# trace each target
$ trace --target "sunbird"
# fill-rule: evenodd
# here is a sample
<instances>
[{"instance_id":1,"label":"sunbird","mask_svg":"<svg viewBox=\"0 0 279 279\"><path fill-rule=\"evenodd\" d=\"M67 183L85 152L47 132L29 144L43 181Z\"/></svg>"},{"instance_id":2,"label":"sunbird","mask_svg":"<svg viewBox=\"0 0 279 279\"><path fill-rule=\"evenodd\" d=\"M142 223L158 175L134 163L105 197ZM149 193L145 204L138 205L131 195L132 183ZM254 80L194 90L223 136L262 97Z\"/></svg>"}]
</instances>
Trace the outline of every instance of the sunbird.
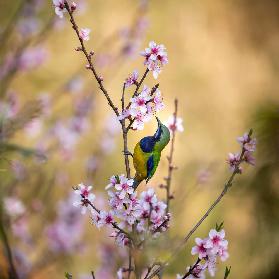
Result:
<instances>
[{"instance_id":1,"label":"sunbird","mask_svg":"<svg viewBox=\"0 0 279 279\"><path fill-rule=\"evenodd\" d=\"M134 149L133 158L133 162L136 173L134 178L134 182L133 187L136 189L140 183L145 179L147 183L151 179L155 172L159 164L162 150L166 147L170 140L170 132L168 128L163 124L161 122L158 117L156 117L158 125L158 127L154 135L145 137L140 140L136 145Z\"/></svg>"}]
</instances>

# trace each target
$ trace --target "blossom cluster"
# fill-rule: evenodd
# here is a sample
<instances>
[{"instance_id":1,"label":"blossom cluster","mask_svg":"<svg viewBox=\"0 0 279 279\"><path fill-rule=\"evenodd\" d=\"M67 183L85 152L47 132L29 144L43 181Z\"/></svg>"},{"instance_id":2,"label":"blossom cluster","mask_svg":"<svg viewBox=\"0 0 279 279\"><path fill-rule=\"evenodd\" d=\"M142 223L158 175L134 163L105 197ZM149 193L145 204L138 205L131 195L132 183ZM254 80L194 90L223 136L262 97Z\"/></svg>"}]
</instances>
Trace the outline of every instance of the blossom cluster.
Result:
<instances>
[{"instance_id":1,"label":"blossom cluster","mask_svg":"<svg viewBox=\"0 0 279 279\"><path fill-rule=\"evenodd\" d=\"M198 255L198 260L193 267L188 267L187 270L190 274L186 277L190 279L198 278L205 279L205 275L206 269L212 277L214 276L216 271L216 265L219 258L222 261L226 261L229 256L228 251L228 242L225 238L225 233L224 229L219 230L215 229L211 229L207 238L204 239L198 238L195 239L196 244L191 251L192 255ZM183 278L184 277L178 274L177 279Z\"/></svg>"},{"instance_id":2,"label":"blossom cluster","mask_svg":"<svg viewBox=\"0 0 279 279\"><path fill-rule=\"evenodd\" d=\"M149 70L153 72L153 76L156 80L157 79L162 67L169 62L168 61L165 45L161 44L157 44L153 41L151 41L148 48L145 48L145 50L141 52L141 55L145 57L145 61L144 63L147 67Z\"/></svg>"},{"instance_id":3,"label":"blossom cluster","mask_svg":"<svg viewBox=\"0 0 279 279\"><path fill-rule=\"evenodd\" d=\"M134 232L138 234L141 240L145 239L145 236L149 234L155 237L162 232L166 231L169 225L170 215L166 213L166 204L163 202L158 200L153 188L149 188L138 196L133 187L133 179L128 178L123 175L115 175L110 178L110 182L106 187L109 196L108 203L109 210L98 210L93 203L96 196L91 191L92 187L79 184L78 187L74 188L78 198L73 204L75 206L80 207L83 214L89 209L93 224L98 228L105 226L112 226L114 230L111 236L116 238L116 242L120 245L127 245L129 241L126 233Z\"/></svg>"},{"instance_id":4,"label":"blossom cluster","mask_svg":"<svg viewBox=\"0 0 279 279\"><path fill-rule=\"evenodd\" d=\"M154 93L148 86L144 85L142 91L138 94L134 96L130 99L130 107L122 112L119 118L121 120L127 118L131 118L133 122L132 127L135 130L143 130L144 126L144 123L150 121L154 113L158 112L164 108L163 97L162 99L161 91L157 88Z\"/></svg>"},{"instance_id":5,"label":"blossom cluster","mask_svg":"<svg viewBox=\"0 0 279 279\"><path fill-rule=\"evenodd\" d=\"M230 169L233 173L236 170L241 173L242 172L242 168L243 167L239 166L241 162L245 162L249 164L254 166L255 164L255 159L253 156L253 152L255 152L256 148L256 139L250 137L249 133L246 133L242 136L237 138L237 140L240 144L243 152L244 152L242 158L240 153L229 153L227 161L230 167Z\"/></svg>"}]
</instances>

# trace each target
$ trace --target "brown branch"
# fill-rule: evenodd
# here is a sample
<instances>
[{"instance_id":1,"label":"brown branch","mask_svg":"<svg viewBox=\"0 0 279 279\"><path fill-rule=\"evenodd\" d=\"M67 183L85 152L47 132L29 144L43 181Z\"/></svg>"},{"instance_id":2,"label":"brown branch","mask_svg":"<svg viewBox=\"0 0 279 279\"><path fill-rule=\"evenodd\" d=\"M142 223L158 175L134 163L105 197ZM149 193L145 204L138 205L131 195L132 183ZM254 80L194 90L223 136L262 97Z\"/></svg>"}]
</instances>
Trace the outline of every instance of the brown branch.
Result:
<instances>
[{"instance_id":1,"label":"brown branch","mask_svg":"<svg viewBox=\"0 0 279 279\"><path fill-rule=\"evenodd\" d=\"M168 162L168 174L165 180L166 180L166 186L165 184L166 194L166 200L167 206L166 210L168 214L169 210L171 197L170 190L172 178L173 170L175 169L173 165L174 144L175 143L176 129L173 129L171 144L170 153L168 157L167 156ZM177 117L178 105L178 101L176 98L174 102L174 107L175 107L173 115L174 117L174 127L176 127Z\"/></svg>"},{"instance_id":2,"label":"brown branch","mask_svg":"<svg viewBox=\"0 0 279 279\"><path fill-rule=\"evenodd\" d=\"M95 276L94 271L91 271L92 279L96 279Z\"/></svg>"},{"instance_id":3,"label":"brown branch","mask_svg":"<svg viewBox=\"0 0 279 279\"><path fill-rule=\"evenodd\" d=\"M240 169L239 168L240 164L244 161L244 156L245 150L243 145L239 161L235 166L235 168L232 174L229 178L227 182L225 184L223 190L217 198L201 218L196 224L189 232L184 238L183 240L173 253L171 255L168 260L163 263L161 267L158 268L149 276L145 279L150 279L157 275L158 274L167 266L170 260L174 258L177 253L180 252L183 247L187 242L189 239L209 215L212 211L219 203L228 191L229 189L233 184L234 179L236 175L240 173ZM249 131L250 138L252 134L252 130Z\"/></svg>"},{"instance_id":4,"label":"brown branch","mask_svg":"<svg viewBox=\"0 0 279 279\"><path fill-rule=\"evenodd\" d=\"M200 262L201 260L199 257L196 262L193 266L191 266L189 270L182 278L183 279L184 279L191 275L193 271L197 266Z\"/></svg>"},{"instance_id":5,"label":"brown branch","mask_svg":"<svg viewBox=\"0 0 279 279\"><path fill-rule=\"evenodd\" d=\"M68 12L72 26L75 31L80 43L80 49L84 54L86 58L89 65L89 68L92 72L95 78L99 85L100 90L102 91L106 98L110 107L111 107L117 116L119 116L118 108L115 106L110 97L108 93L103 84L103 80L98 74L93 64L92 59L92 55L89 54L85 47L83 39L80 37L79 32L79 28L74 18L73 13L67 1L65 1L65 7Z\"/></svg>"},{"instance_id":6,"label":"brown branch","mask_svg":"<svg viewBox=\"0 0 279 279\"><path fill-rule=\"evenodd\" d=\"M140 88L147 75L149 71L149 69L147 68L142 77L140 81L140 82L137 83L136 89L133 95L133 97L137 95L138 93L138 91Z\"/></svg>"}]
</instances>

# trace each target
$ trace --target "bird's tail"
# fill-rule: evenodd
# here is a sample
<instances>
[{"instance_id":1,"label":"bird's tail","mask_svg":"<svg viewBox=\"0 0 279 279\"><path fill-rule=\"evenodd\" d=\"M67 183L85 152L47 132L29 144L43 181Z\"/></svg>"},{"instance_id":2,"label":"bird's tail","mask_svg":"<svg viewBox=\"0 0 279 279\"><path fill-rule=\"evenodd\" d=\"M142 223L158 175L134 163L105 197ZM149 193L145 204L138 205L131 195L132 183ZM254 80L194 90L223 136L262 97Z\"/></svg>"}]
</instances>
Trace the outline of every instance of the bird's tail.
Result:
<instances>
[{"instance_id":1,"label":"bird's tail","mask_svg":"<svg viewBox=\"0 0 279 279\"><path fill-rule=\"evenodd\" d=\"M134 190L135 188L136 190L139 185L143 180L143 179L136 174L133 180L134 180L133 186Z\"/></svg>"}]
</instances>

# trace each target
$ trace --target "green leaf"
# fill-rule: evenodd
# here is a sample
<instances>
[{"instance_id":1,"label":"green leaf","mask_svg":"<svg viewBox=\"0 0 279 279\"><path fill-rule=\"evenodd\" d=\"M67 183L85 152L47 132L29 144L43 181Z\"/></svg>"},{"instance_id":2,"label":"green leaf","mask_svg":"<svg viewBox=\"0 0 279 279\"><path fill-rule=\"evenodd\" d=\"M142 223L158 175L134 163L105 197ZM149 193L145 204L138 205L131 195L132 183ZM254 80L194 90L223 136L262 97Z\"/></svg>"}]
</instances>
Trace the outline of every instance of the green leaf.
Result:
<instances>
[{"instance_id":1,"label":"green leaf","mask_svg":"<svg viewBox=\"0 0 279 279\"><path fill-rule=\"evenodd\" d=\"M216 223L215 229L217 230L215 231L219 231L218 232L222 230L224 226L224 222L222 222L222 223L218 225L218 223Z\"/></svg>"},{"instance_id":2,"label":"green leaf","mask_svg":"<svg viewBox=\"0 0 279 279\"><path fill-rule=\"evenodd\" d=\"M228 269L227 265L225 271L224 279L227 279L231 271L231 265Z\"/></svg>"}]
</instances>

